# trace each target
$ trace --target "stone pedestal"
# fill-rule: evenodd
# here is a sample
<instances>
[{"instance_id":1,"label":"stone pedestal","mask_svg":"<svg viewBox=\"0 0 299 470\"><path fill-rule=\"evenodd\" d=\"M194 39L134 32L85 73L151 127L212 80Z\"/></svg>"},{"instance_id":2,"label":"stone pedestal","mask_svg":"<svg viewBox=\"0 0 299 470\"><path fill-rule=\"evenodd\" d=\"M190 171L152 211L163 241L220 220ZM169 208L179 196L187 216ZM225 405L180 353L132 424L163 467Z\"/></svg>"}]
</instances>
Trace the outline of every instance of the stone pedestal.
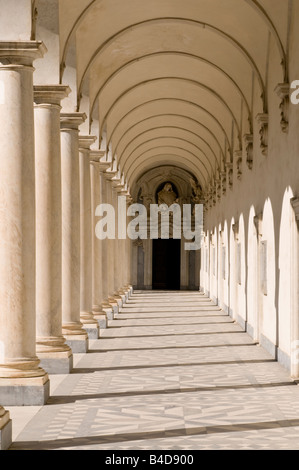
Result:
<instances>
[{"instance_id":1,"label":"stone pedestal","mask_svg":"<svg viewBox=\"0 0 299 470\"><path fill-rule=\"evenodd\" d=\"M57 85L59 86L34 86L35 114L35 163L36 185L36 312L37 334L37 354L41 361L41 366L51 374L69 373L73 366L73 358L71 348L65 344L65 339L62 335L62 274L61 259L62 255L61 206L61 162L60 139L60 101L67 96L70 90L67 86Z\"/></svg>"},{"instance_id":2,"label":"stone pedestal","mask_svg":"<svg viewBox=\"0 0 299 470\"><path fill-rule=\"evenodd\" d=\"M12 421L11 421L9 412L4 409L4 408L0 406L0 450L7 450L10 446L12 442Z\"/></svg>"},{"instance_id":3,"label":"stone pedestal","mask_svg":"<svg viewBox=\"0 0 299 470\"><path fill-rule=\"evenodd\" d=\"M80 136L79 141L80 182L80 227L81 231L80 278L80 318L84 328L87 331L89 339L99 339L99 326L97 321L94 317L92 310L92 236L93 238L92 229L91 200L91 185L90 162L90 147L97 138L89 136Z\"/></svg>"},{"instance_id":4,"label":"stone pedestal","mask_svg":"<svg viewBox=\"0 0 299 470\"><path fill-rule=\"evenodd\" d=\"M69 114L61 114L61 160L62 182L62 331L67 343L75 353L79 353L86 352L88 347L88 337L80 320L80 192L78 126L84 122L86 115L79 113L71 113Z\"/></svg>"},{"instance_id":5,"label":"stone pedestal","mask_svg":"<svg viewBox=\"0 0 299 470\"><path fill-rule=\"evenodd\" d=\"M35 287L36 278L35 273L36 264L35 249L35 171L33 97L33 60L42 57L45 49L42 43L31 41L8 43L0 42L0 84L4 91L0 98L1 150L0 159L0 261L0 403L4 405L39 405L47 402L49 391L49 381L47 373L39 366L39 360L36 355L36 333L35 314L36 310Z\"/></svg>"}]
</instances>

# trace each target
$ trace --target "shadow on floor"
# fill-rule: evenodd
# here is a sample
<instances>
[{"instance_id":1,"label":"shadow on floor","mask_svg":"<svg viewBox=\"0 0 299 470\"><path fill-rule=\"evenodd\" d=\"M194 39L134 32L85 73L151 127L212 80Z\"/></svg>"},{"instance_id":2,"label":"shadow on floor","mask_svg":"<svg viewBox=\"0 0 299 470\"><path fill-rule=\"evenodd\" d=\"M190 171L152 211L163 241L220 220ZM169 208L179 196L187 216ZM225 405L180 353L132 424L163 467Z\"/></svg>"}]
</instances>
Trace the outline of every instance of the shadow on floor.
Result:
<instances>
[{"instance_id":1,"label":"shadow on floor","mask_svg":"<svg viewBox=\"0 0 299 470\"><path fill-rule=\"evenodd\" d=\"M290 419L288 420L281 420L264 422L244 423L224 425L203 426L188 428L184 428L147 432L120 434L69 438L36 442L22 441L13 443L9 450L49 450L85 446L91 446L132 441L138 441L154 439L160 439L203 435L225 433L268 430L280 428L299 427L299 419Z\"/></svg>"},{"instance_id":2,"label":"shadow on floor","mask_svg":"<svg viewBox=\"0 0 299 470\"><path fill-rule=\"evenodd\" d=\"M76 395L58 396L51 396L48 401L46 406L51 405L74 403L79 401L109 398L134 397L141 396L160 395L164 395L188 393L212 391L234 390L251 389L282 387L297 385L295 382L279 382L277 383L250 384L214 386L208 386L184 388L176 388L156 390L147 390L118 392L114 392L94 394Z\"/></svg>"}]
</instances>

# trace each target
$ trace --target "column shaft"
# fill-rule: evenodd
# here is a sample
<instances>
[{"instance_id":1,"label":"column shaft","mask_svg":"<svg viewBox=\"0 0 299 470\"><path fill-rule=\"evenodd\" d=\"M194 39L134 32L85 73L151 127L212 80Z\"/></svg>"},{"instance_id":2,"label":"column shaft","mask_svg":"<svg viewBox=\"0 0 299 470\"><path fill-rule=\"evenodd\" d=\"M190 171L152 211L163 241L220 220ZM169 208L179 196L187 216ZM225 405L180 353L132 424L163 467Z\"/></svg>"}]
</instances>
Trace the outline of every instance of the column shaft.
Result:
<instances>
[{"instance_id":1,"label":"column shaft","mask_svg":"<svg viewBox=\"0 0 299 470\"><path fill-rule=\"evenodd\" d=\"M0 402L5 405L44 404L49 394L49 379L44 370L39 367L39 360L36 355L35 282L35 181L34 148L33 85L33 70L32 63L34 58L41 57L44 51L41 43L30 42L20 43L0 43L0 63L9 65L0 65L0 81L3 92L0 99L0 120L2 136L0 162L0 277Z\"/></svg>"},{"instance_id":2,"label":"column shaft","mask_svg":"<svg viewBox=\"0 0 299 470\"><path fill-rule=\"evenodd\" d=\"M61 114L61 159L62 181L62 332L73 352L86 352L87 348L87 333L83 328L80 319L80 190L79 167L79 158L78 127L84 120L85 116L79 113Z\"/></svg>"},{"instance_id":3,"label":"column shaft","mask_svg":"<svg viewBox=\"0 0 299 470\"><path fill-rule=\"evenodd\" d=\"M93 308L92 306L93 313L99 324L100 328L107 328L107 323L108 317L102 306L105 294L104 287L105 276L103 276L103 271L102 266L104 253L103 252L103 240L99 240L96 235L96 226L97 220L95 216L96 209L102 201L102 185L101 168L104 164L107 170L107 164L100 163L99 160L103 153L104 152L95 151L91 153L91 160L90 165L92 186L91 190L92 198L92 233L93 231L92 240L92 280L93 302Z\"/></svg>"},{"instance_id":4,"label":"column shaft","mask_svg":"<svg viewBox=\"0 0 299 470\"><path fill-rule=\"evenodd\" d=\"M111 242L107 239L101 241L101 257L102 291L102 309L106 314L108 320L113 319L113 306L109 302L109 243ZM105 171L109 165L101 164L100 180L101 192L101 203L109 203L108 190L108 183Z\"/></svg>"},{"instance_id":5,"label":"column shaft","mask_svg":"<svg viewBox=\"0 0 299 470\"><path fill-rule=\"evenodd\" d=\"M79 137L80 148L79 150L80 172L80 220L81 240L80 263L80 314L80 318L84 328L87 332L90 339L97 339L99 336L99 326L92 313L92 229L91 206L91 185L90 162L90 145L95 141L95 137Z\"/></svg>"},{"instance_id":6,"label":"column shaft","mask_svg":"<svg viewBox=\"0 0 299 470\"><path fill-rule=\"evenodd\" d=\"M35 163L36 185L36 310L37 332L37 353L43 367L51 374L62 373L69 373L72 367L73 361L72 351L65 343L65 339L62 335L62 270L61 259L62 255L61 208L61 162L60 139L60 100L68 94L69 88L64 86L48 87L39 86L34 88L35 92L35 139L36 159Z\"/></svg>"}]
</instances>

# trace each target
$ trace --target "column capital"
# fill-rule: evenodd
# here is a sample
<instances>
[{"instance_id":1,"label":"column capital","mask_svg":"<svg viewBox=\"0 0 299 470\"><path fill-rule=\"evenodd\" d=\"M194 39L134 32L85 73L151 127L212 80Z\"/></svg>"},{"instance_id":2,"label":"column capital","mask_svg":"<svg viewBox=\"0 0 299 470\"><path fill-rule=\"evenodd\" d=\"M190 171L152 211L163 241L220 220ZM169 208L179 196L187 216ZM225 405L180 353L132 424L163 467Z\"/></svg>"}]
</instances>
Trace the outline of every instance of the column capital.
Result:
<instances>
[{"instance_id":1,"label":"column capital","mask_svg":"<svg viewBox=\"0 0 299 470\"><path fill-rule=\"evenodd\" d=\"M91 145L96 142L97 138L96 136L92 136L88 135L84 136L85 135L79 135L79 149L90 150Z\"/></svg>"},{"instance_id":2,"label":"column capital","mask_svg":"<svg viewBox=\"0 0 299 470\"><path fill-rule=\"evenodd\" d=\"M104 174L105 178L112 183L113 178L115 178L115 177L118 172L117 170L106 170L106 172Z\"/></svg>"},{"instance_id":3,"label":"column capital","mask_svg":"<svg viewBox=\"0 0 299 470\"><path fill-rule=\"evenodd\" d=\"M125 186L125 184L121 183L123 184L119 184L116 188L117 192L125 196L129 193L128 192Z\"/></svg>"},{"instance_id":4,"label":"column capital","mask_svg":"<svg viewBox=\"0 0 299 470\"><path fill-rule=\"evenodd\" d=\"M89 153L90 159L90 163L101 163L100 161L105 155L105 151L91 149ZM110 165L105 168L107 168L111 165L109 164ZM104 163L103 161L102 163Z\"/></svg>"},{"instance_id":5,"label":"column capital","mask_svg":"<svg viewBox=\"0 0 299 470\"><path fill-rule=\"evenodd\" d=\"M25 66L32 66L34 59L42 58L47 51L46 47L42 41L0 41L0 66L12 66L16 65Z\"/></svg>"},{"instance_id":6,"label":"column capital","mask_svg":"<svg viewBox=\"0 0 299 470\"><path fill-rule=\"evenodd\" d=\"M84 123L87 117L85 113L73 112L75 113L61 113L60 120L61 125L61 129L76 130L78 130L79 126Z\"/></svg>"},{"instance_id":7,"label":"column capital","mask_svg":"<svg viewBox=\"0 0 299 470\"><path fill-rule=\"evenodd\" d=\"M115 190L118 190L119 187L123 187L125 185L122 185L121 180L121 178L117 177L111 180L112 185Z\"/></svg>"},{"instance_id":8,"label":"column capital","mask_svg":"<svg viewBox=\"0 0 299 470\"><path fill-rule=\"evenodd\" d=\"M106 171L110 168L110 164L106 162L103 162L99 161L97 166L101 174L106 175Z\"/></svg>"},{"instance_id":9,"label":"column capital","mask_svg":"<svg viewBox=\"0 0 299 470\"><path fill-rule=\"evenodd\" d=\"M39 85L34 87L34 101L36 105L47 104L56 105L60 106L61 101L69 95L71 91L70 87L65 85Z\"/></svg>"}]
</instances>

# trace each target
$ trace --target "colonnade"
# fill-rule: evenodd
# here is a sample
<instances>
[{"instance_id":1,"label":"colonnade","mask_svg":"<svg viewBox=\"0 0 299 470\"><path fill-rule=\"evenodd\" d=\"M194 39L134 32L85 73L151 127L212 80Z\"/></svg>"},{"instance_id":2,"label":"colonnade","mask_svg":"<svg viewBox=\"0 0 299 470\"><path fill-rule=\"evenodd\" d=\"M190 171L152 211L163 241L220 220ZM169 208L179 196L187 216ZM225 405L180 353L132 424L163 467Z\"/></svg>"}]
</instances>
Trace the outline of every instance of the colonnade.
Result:
<instances>
[{"instance_id":1,"label":"colonnade","mask_svg":"<svg viewBox=\"0 0 299 470\"><path fill-rule=\"evenodd\" d=\"M43 57L45 50L43 43L34 41L0 43L0 121L2 129L2 151L6 158L0 158L0 401L3 406L43 405L49 397L49 374L70 373L73 363L73 353L85 353L88 349L88 339L98 338L100 329L107 327L107 320L117 314L120 306L128 299L132 289L130 285L130 239L99 240L95 234L95 208L102 202L108 202L114 206L117 214L117 197L119 193L129 197L125 187L107 162L105 153L95 148L96 137L80 135L79 128L86 118L84 113L62 113L61 101L68 96L70 88L63 85L33 86L34 59ZM11 422L8 411L0 406L0 448L7 448L11 439Z\"/></svg>"}]
</instances>

